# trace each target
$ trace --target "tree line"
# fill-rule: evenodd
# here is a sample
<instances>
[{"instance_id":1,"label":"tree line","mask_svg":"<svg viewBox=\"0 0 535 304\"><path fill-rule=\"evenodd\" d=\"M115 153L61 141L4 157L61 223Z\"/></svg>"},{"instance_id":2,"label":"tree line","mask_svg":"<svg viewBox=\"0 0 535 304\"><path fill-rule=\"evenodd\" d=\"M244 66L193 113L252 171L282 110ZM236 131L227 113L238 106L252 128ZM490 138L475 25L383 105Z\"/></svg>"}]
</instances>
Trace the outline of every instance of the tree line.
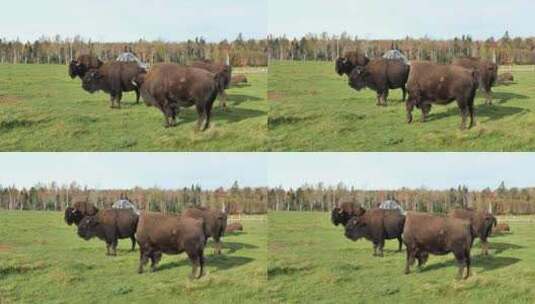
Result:
<instances>
[{"instance_id":1,"label":"tree line","mask_svg":"<svg viewBox=\"0 0 535 304\"><path fill-rule=\"evenodd\" d=\"M392 191L382 190L361 190L348 187L341 183L336 186L326 186L322 184L301 186L295 189L286 189L279 187L269 189L268 196L268 209L278 211L329 211L343 202L351 202L358 203L365 208L377 207L381 203L389 199L396 200L406 211L414 211L438 213L446 213L453 208L472 208L490 211L496 214L535 214L535 188L506 188L503 182L497 189L471 190L462 185L446 190L432 190L423 188L415 189L404 188Z\"/></svg>"},{"instance_id":2,"label":"tree line","mask_svg":"<svg viewBox=\"0 0 535 304\"><path fill-rule=\"evenodd\" d=\"M27 188L21 188L14 186L0 186L0 209L16 210L62 211L69 205L78 201L87 201L101 208L108 208L124 195L140 209L155 212L178 213L185 208L195 206L209 206L223 209L232 214L263 214L267 212L267 188L240 187L236 181L228 190L222 187L212 190L203 190L199 184L172 190L162 189L156 187L148 188L137 187L130 189L92 189L81 186L75 182L64 186L53 182L49 184L40 184Z\"/></svg>"},{"instance_id":3,"label":"tree line","mask_svg":"<svg viewBox=\"0 0 535 304\"><path fill-rule=\"evenodd\" d=\"M501 38L497 39L491 37L485 40L475 40L469 35L464 35L445 40L431 39L426 37L418 39L407 37L403 39L391 40L370 40L353 37L346 33L339 35L330 35L326 33L318 34L308 34L300 38L293 38L268 36L268 58L278 60L296 60L333 61L347 51L359 50L371 58L379 57L387 51L393 49L398 49L411 60L428 60L441 63L449 63L455 58L467 56L479 57L491 60L501 65L516 65L535 64L535 37L522 38L518 37L512 38L507 31Z\"/></svg>"},{"instance_id":4,"label":"tree line","mask_svg":"<svg viewBox=\"0 0 535 304\"><path fill-rule=\"evenodd\" d=\"M67 64L81 54L93 54L105 61L113 60L120 54L126 51L134 53L142 62L153 64L163 62L171 62L183 64L198 60L209 59L219 62L225 62L228 58L232 66L240 67L247 66L267 66L267 39L246 39L240 33L234 41L208 42L201 37L181 42L167 42L162 40L148 41L141 39L135 42L100 42L83 39L80 35L73 38L63 38L59 35L52 37L42 37L34 41L27 41L0 39L0 63L25 64Z\"/></svg>"}]
</instances>

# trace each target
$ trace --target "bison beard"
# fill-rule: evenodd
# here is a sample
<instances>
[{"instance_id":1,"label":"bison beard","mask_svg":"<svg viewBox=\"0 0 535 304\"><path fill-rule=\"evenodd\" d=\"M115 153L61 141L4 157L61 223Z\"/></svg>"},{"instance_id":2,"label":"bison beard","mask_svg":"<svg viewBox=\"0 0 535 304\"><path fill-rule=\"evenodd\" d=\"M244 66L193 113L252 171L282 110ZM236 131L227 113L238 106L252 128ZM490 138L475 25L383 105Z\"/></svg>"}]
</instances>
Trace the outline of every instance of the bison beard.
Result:
<instances>
[{"instance_id":1,"label":"bison beard","mask_svg":"<svg viewBox=\"0 0 535 304\"><path fill-rule=\"evenodd\" d=\"M213 103L219 93L222 89L222 81L220 76L201 69L195 68L185 67L175 64L158 64L153 67L145 77L140 91L146 105L150 106L154 106L161 110L165 118L165 127L171 127L176 125L176 120L180 107L189 107L195 105L197 110L198 116L197 126L202 132L209 127Z\"/></svg>"}]
</instances>

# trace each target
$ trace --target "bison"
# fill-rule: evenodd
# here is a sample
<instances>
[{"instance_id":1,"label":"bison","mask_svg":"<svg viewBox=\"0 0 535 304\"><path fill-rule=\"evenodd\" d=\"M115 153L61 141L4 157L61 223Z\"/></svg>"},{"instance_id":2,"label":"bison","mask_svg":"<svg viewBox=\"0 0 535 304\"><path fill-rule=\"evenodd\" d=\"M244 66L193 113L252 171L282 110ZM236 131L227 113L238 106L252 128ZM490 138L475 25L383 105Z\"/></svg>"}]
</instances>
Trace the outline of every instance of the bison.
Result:
<instances>
[{"instance_id":1,"label":"bison","mask_svg":"<svg viewBox=\"0 0 535 304\"><path fill-rule=\"evenodd\" d=\"M479 87L484 91L486 98L485 104L492 104L492 87L498 79L497 71L498 73L498 65L490 61L478 58L468 57L466 58L461 58L455 59L451 64L461 66L468 69L472 69L478 71L478 75Z\"/></svg>"},{"instance_id":2,"label":"bison","mask_svg":"<svg viewBox=\"0 0 535 304\"><path fill-rule=\"evenodd\" d=\"M351 202L342 202L339 207L335 207L331 212L331 221L336 227L341 223L344 227L353 216L359 216L364 214L365 210L358 204Z\"/></svg>"},{"instance_id":3,"label":"bison","mask_svg":"<svg viewBox=\"0 0 535 304\"><path fill-rule=\"evenodd\" d=\"M483 255L488 255L488 247L489 247L487 239L491 235L493 226L495 227L497 223L496 218L491 214L487 212L479 211L479 212L472 209L455 209L449 212L449 216L462 219L467 220L471 223L472 227L472 231L474 232L473 238L480 238L481 242L482 252Z\"/></svg>"},{"instance_id":4,"label":"bison","mask_svg":"<svg viewBox=\"0 0 535 304\"><path fill-rule=\"evenodd\" d=\"M176 125L176 117L179 111L180 107L189 107L195 104L198 115L197 127L202 131L206 130L209 126L213 103L222 88L221 83L220 76L202 69L181 66L176 64L158 64L153 67L145 77L140 91L145 103L149 106L154 106L161 110L165 118L165 127L171 127Z\"/></svg>"},{"instance_id":5,"label":"bison","mask_svg":"<svg viewBox=\"0 0 535 304\"><path fill-rule=\"evenodd\" d=\"M492 233L499 233L510 232L510 226L508 224L504 223L499 223L492 229Z\"/></svg>"},{"instance_id":6,"label":"bison","mask_svg":"<svg viewBox=\"0 0 535 304\"><path fill-rule=\"evenodd\" d=\"M241 84L245 84L248 83L248 80L246 76L241 74L239 75L232 76L231 80L231 84L232 86L236 86Z\"/></svg>"},{"instance_id":7,"label":"bison","mask_svg":"<svg viewBox=\"0 0 535 304\"><path fill-rule=\"evenodd\" d=\"M470 129L474 124L475 115L474 108L474 100L478 85L478 72L474 70L470 70L459 66L438 64L429 62L412 62L407 85L407 89L409 97L406 103L407 117L408 123L413 122L412 111L415 105L422 110L422 121L425 121L426 117L430 110L432 104L448 104L456 100L462 116L461 130L466 128L466 121L468 114L470 117Z\"/></svg>"},{"instance_id":8,"label":"bison","mask_svg":"<svg viewBox=\"0 0 535 304\"><path fill-rule=\"evenodd\" d=\"M367 87L373 90L377 93L377 105L387 105L387 100L389 92L389 89L395 89L399 88L402 90L403 94L402 100L405 101L406 97L406 91L405 87L409 74L410 66L400 60L384 59L374 59L365 66L358 66L354 68L349 77L349 86L358 91L366 87Z\"/></svg>"},{"instance_id":9,"label":"bison","mask_svg":"<svg viewBox=\"0 0 535 304\"><path fill-rule=\"evenodd\" d=\"M81 201L73 203L72 207L67 207L65 210L64 219L66 223L70 226L70 225L74 224L78 226L81 220L86 216L92 216L97 214L98 210L99 209L92 204L87 202Z\"/></svg>"},{"instance_id":10,"label":"bison","mask_svg":"<svg viewBox=\"0 0 535 304\"><path fill-rule=\"evenodd\" d=\"M345 74L349 77L354 68L358 66L366 66L370 60L366 56L361 53L357 51L350 51L345 53L342 57L337 58L335 65L335 70L337 74L341 76Z\"/></svg>"},{"instance_id":11,"label":"bison","mask_svg":"<svg viewBox=\"0 0 535 304\"><path fill-rule=\"evenodd\" d=\"M214 254L221 254L222 244L221 239L224 235L226 229L227 223L227 217L226 213L219 210L220 209L212 208L195 207L184 210L183 216L188 217L199 219L203 219L206 228L205 233L206 239L212 237L215 243L214 246Z\"/></svg>"},{"instance_id":12,"label":"bison","mask_svg":"<svg viewBox=\"0 0 535 304\"><path fill-rule=\"evenodd\" d=\"M239 223L231 223L233 224L229 224L225 229L225 233L232 233L236 231L243 231L243 226Z\"/></svg>"},{"instance_id":13,"label":"bison","mask_svg":"<svg viewBox=\"0 0 535 304\"><path fill-rule=\"evenodd\" d=\"M512 73L507 72L499 75L496 82L499 84L509 84L513 82L514 82L514 77Z\"/></svg>"},{"instance_id":14,"label":"bison","mask_svg":"<svg viewBox=\"0 0 535 304\"><path fill-rule=\"evenodd\" d=\"M219 75L220 84L219 88L220 90L218 93L221 99L221 105L224 110L226 109L226 102L227 96L225 90L229 88L232 80L232 67L229 65L221 63L216 63L210 60L201 60L203 61L198 61L191 64L191 67L198 68L208 71L214 74Z\"/></svg>"},{"instance_id":15,"label":"bison","mask_svg":"<svg viewBox=\"0 0 535 304\"><path fill-rule=\"evenodd\" d=\"M469 221L451 217L439 216L426 213L414 212L408 212L406 216L405 224L402 236L406 247L407 255L405 274L410 274L410 268L414 263L417 258L419 268L426 263L429 253L436 255L444 255L452 252L457 260L459 267L458 278L463 278L464 268L466 268L466 274L465 279L469 277L470 273L471 258L470 253L473 240L471 228Z\"/></svg>"},{"instance_id":16,"label":"bison","mask_svg":"<svg viewBox=\"0 0 535 304\"><path fill-rule=\"evenodd\" d=\"M107 255L116 256L116 248L118 243L118 239L130 238L132 242L132 252L135 248L135 234L138 222L138 215L131 210L111 209L106 209L104 210L98 211L96 215L88 216L84 217L78 226L78 235L85 240L89 240L95 236L100 239L106 242L107 250Z\"/></svg>"},{"instance_id":17,"label":"bison","mask_svg":"<svg viewBox=\"0 0 535 304\"><path fill-rule=\"evenodd\" d=\"M136 236L140 251L140 261L138 273L143 273L143 268L151 259L151 270L156 272L156 267L162 256L162 253L169 254L178 254L186 252L193 266L190 278L200 278L204 272L204 248L206 239L204 223L202 219L195 219L190 217L149 213L141 214L136 232ZM196 276L198 267L200 267L200 274Z\"/></svg>"},{"instance_id":18,"label":"bison","mask_svg":"<svg viewBox=\"0 0 535 304\"><path fill-rule=\"evenodd\" d=\"M77 77L83 78L90 69L97 69L101 67L104 63L94 55L90 55L84 54L86 55L80 55L76 60L72 60L69 65L69 76L73 79Z\"/></svg>"},{"instance_id":19,"label":"bison","mask_svg":"<svg viewBox=\"0 0 535 304\"><path fill-rule=\"evenodd\" d=\"M134 62L109 62L104 64L99 69L90 69L83 78L82 83L82 88L92 94L97 91L101 90L111 95L110 96L111 108L115 108L115 102L117 102L117 108L121 108L121 101L123 92L135 91L136 95L136 103L139 103L140 93L140 87L142 83L143 76L147 71Z\"/></svg>"},{"instance_id":20,"label":"bison","mask_svg":"<svg viewBox=\"0 0 535 304\"><path fill-rule=\"evenodd\" d=\"M345 227L345 236L349 239L355 241L363 237L373 243L374 252L372 256L383 256L383 251L385 240L398 238L399 246L398 252L402 250L402 239L401 237L406 217L396 210L388 210L376 208L374 209L369 209L359 216L353 216L347 223Z\"/></svg>"}]
</instances>

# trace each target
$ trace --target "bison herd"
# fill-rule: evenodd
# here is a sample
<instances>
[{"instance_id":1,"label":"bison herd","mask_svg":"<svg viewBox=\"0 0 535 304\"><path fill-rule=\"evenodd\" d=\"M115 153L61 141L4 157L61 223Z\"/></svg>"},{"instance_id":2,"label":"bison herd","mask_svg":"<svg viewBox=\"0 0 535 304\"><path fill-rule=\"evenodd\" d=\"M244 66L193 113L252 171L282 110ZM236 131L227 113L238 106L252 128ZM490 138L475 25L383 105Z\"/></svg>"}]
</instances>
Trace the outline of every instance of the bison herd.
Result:
<instances>
[{"instance_id":1,"label":"bison herd","mask_svg":"<svg viewBox=\"0 0 535 304\"><path fill-rule=\"evenodd\" d=\"M354 241L363 238L373 243L374 256L383 256L383 248L386 239L398 239L400 252L404 243L406 249L406 260L405 273L408 274L412 265L417 261L420 268L427 262L428 254L441 255L453 253L459 266L458 278L468 278L470 274L471 256L470 254L474 239L479 238L483 255L488 255L488 238L494 229L499 228L503 231L509 231L509 227L505 224L498 224L496 219L491 213L469 209L454 209L446 215L440 215L418 212L408 212L404 215L398 210L393 210L374 208L367 210L356 204L345 202L331 211L331 221L336 226L341 224L345 226L345 236L349 239Z\"/></svg>"},{"instance_id":2,"label":"bison herd","mask_svg":"<svg viewBox=\"0 0 535 304\"><path fill-rule=\"evenodd\" d=\"M222 64L207 60L192 63L190 66L169 63L165 64L156 64L148 70L135 62L128 62L118 61L104 62L92 55L80 55L77 59L72 61L69 66L69 74L72 79L79 77L82 81L82 88L89 93L102 91L110 95L111 108L121 108L121 101L123 93L132 91L136 92L136 104L142 96L146 105L156 107L163 113L165 120L165 127L177 126L177 118L180 108L195 106L198 114L197 127L201 130L205 130L209 127L213 103L219 95L221 99L221 106L226 109L226 96L225 91L232 84L247 83L247 78L243 75L232 76L232 69L230 65Z\"/></svg>"},{"instance_id":3,"label":"bison herd","mask_svg":"<svg viewBox=\"0 0 535 304\"><path fill-rule=\"evenodd\" d=\"M422 122L425 120L431 109L432 104L445 105L456 101L461 113L462 120L461 129L466 128L466 120L470 118L469 128L475 124L474 100L479 87L484 92L486 99L486 104L492 104L492 88L498 80L505 82L512 78L505 75L499 79L497 74L498 68L495 63L479 58L462 58L456 59L450 64L441 64L424 61L408 63L400 59L391 59L383 58L371 60L359 52L350 51L346 53L335 61L335 70L340 75L347 75L350 87L358 91L366 87L370 88L377 93L377 105L386 106L389 89L401 89L403 93L403 99L406 103L407 119L408 123L412 122L412 112L415 106L422 111ZM406 101L406 93L408 93L408 98Z\"/></svg>"},{"instance_id":4,"label":"bison herd","mask_svg":"<svg viewBox=\"0 0 535 304\"><path fill-rule=\"evenodd\" d=\"M96 237L106 243L107 255L115 256L118 240L128 238L132 241L132 251L134 251L136 242L139 246L140 258L138 272L142 273L145 265L151 260L151 270L155 271L163 254L175 255L185 252L188 256L193 266L190 278L200 278L204 272L204 251L208 238L212 238L214 242L214 254L218 255L222 254L222 238L226 232L240 231L244 229L238 222L227 226L227 214L218 209L212 208L196 207L185 209L180 215L172 215L156 213L143 213L139 216L133 209L105 209L101 210L88 202L76 202L70 207L66 208L64 218L68 225L76 224L78 231L78 235L86 241Z\"/></svg>"}]
</instances>

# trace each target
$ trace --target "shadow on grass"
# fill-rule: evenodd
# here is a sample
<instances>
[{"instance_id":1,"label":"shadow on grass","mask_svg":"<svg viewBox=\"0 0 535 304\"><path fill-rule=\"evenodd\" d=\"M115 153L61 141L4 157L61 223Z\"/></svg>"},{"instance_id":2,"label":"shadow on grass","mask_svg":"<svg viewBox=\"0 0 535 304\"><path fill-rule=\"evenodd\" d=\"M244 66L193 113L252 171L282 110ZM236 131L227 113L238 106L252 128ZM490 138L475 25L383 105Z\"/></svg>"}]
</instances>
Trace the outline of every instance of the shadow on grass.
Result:
<instances>
[{"instance_id":1,"label":"shadow on grass","mask_svg":"<svg viewBox=\"0 0 535 304\"><path fill-rule=\"evenodd\" d=\"M303 272L307 272L311 270L311 268L309 267L301 266L295 265L297 266L274 266L268 267L267 273L268 277L268 280L273 278L277 276L291 276L298 273Z\"/></svg>"},{"instance_id":2,"label":"shadow on grass","mask_svg":"<svg viewBox=\"0 0 535 304\"><path fill-rule=\"evenodd\" d=\"M503 106L481 105L475 106L476 122L478 117L486 117L491 120L498 120L509 116L527 112L528 110L519 107ZM453 107L444 112L434 114L432 113L428 115L426 122L428 122L454 116L458 117L460 123L460 111L457 107Z\"/></svg>"},{"instance_id":3,"label":"shadow on grass","mask_svg":"<svg viewBox=\"0 0 535 304\"><path fill-rule=\"evenodd\" d=\"M489 241L489 248L495 252L497 254L501 253L507 250L512 250L524 248L523 246L518 245L514 244L504 243Z\"/></svg>"},{"instance_id":4,"label":"shadow on grass","mask_svg":"<svg viewBox=\"0 0 535 304\"><path fill-rule=\"evenodd\" d=\"M227 97L227 102L231 104L232 105L238 105L244 102L255 101L261 101L265 99L261 98L258 98L260 97L246 95L236 94L228 94ZM231 108L231 112L233 110L235 110Z\"/></svg>"},{"instance_id":5,"label":"shadow on grass","mask_svg":"<svg viewBox=\"0 0 535 304\"><path fill-rule=\"evenodd\" d=\"M211 256L205 257L205 266L215 267L218 270L225 270L237 267L244 265L253 261L254 259L249 257L235 256L221 255L219 256ZM184 266L191 266L192 265L188 257L177 262L172 262L160 264L157 268L157 272L171 269Z\"/></svg>"},{"instance_id":6,"label":"shadow on grass","mask_svg":"<svg viewBox=\"0 0 535 304\"><path fill-rule=\"evenodd\" d=\"M494 100L500 100L496 102L499 104L507 103L506 102L512 99L526 99L530 98L528 96L514 93L506 92L493 92L492 95Z\"/></svg>"},{"instance_id":7,"label":"shadow on grass","mask_svg":"<svg viewBox=\"0 0 535 304\"><path fill-rule=\"evenodd\" d=\"M23 119L9 119L8 117L8 119L0 121L0 133L8 132L18 128L26 128L33 127L40 124L44 123L48 120L41 119L43 120L36 120L38 121Z\"/></svg>"}]
</instances>

